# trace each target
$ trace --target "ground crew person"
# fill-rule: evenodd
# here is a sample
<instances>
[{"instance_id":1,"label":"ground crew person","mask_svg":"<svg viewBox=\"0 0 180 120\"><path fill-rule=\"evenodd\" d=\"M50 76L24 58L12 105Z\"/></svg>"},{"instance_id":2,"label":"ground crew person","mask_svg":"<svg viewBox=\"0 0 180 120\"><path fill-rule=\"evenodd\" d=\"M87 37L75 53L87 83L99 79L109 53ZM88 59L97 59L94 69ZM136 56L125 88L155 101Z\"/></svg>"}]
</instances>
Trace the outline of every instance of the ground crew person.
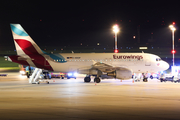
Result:
<instances>
[{"instance_id":1,"label":"ground crew person","mask_svg":"<svg viewBox=\"0 0 180 120\"><path fill-rule=\"evenodd\" d=\"M28 79L30 75L29 66L26 67L26 73Z\"/></svg>"}]
</instances>

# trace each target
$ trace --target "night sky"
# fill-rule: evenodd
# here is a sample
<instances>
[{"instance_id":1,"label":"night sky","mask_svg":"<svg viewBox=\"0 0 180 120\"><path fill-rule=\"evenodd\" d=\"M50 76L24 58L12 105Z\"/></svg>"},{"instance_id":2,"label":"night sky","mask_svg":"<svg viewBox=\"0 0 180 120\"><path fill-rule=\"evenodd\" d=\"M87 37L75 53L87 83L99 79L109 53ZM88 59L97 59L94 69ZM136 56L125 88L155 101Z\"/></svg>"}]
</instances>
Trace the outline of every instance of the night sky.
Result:
<instances>
[{"instance_id":1,"label":"night sky","mask_svg":"<svg viewBox=\"0 0 180 120\"><path fill-rule=\"evenodd\" d=\"M65 46L79 46L82 42L82 45L87 46L95 46L98 42L102 46L107 46L114 47L114 34L111 27L115 24L118 24L120 28L120 32L118 34L118 46L137 45L171 45L171 32L168 27L174 20L176 23L175 41L178 43L179 37L180 39L179 32L180 8L178 2L172 1L139 1L124 0L122 1L105 0L77 1L79 0L63 2L61 1L54 2L49 0L38 1L27 0L21 1L16 0L10 1L5 0L0 2L0 50L8 48L10 46L15 47L13 42L9 24L12 23L20 23L26 31L34 40L40 47L47 46L54 46L58 47ZM139 26L140 36L140 43L137 42L138 32L137 27ZM153 43L148 41L153 38ZM133 39L133 35L135 35L137 39Z\"/></svg>"}]
</instances>

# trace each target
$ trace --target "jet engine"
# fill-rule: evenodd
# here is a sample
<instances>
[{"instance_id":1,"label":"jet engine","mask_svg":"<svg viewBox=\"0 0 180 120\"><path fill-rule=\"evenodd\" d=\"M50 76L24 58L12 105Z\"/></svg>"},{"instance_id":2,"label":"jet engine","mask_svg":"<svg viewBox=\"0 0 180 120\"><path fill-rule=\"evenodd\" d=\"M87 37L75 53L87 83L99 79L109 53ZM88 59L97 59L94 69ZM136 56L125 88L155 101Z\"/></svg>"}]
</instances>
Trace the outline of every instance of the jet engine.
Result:
<instances>
[{"instance_id":1,"label":"jet engine","mask_svg":"<svg viewBox=\"0 0 180 120\"><path fill-rule=\"evenodd\" d=\"M133 78L132 77L132 71L128 69L122 69L114 71L106 74L109 76L111 76L118 79L123 79L124 80Z\"/></svg>"}]
</instances>

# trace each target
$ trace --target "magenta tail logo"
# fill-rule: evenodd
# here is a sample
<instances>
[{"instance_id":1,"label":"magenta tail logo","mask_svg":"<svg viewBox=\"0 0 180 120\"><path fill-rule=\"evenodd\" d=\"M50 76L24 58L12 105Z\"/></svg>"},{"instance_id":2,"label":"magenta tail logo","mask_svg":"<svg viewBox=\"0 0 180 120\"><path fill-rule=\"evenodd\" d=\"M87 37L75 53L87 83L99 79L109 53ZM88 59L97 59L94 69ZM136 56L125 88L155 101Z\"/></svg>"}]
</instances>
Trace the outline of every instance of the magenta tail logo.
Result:
<instances>
[{"instance_id":1,"label":"magenta tail logo","mask_svg":"<svg viewBox=\"0 0 180 120\"><path fill-rule=\"evenodd\" d=\"M30 44L32 43L28 41L23 39L15 39L16 42L20 47L27 55L34 54L39 54L32 44Z\"/></svg>"},{"instance_id":2,"label":"magenta tail logo","mask_svg":"<svg viewBox=\"0 0 180 120\"><path fill-rule=\"evenodd\" d=\"M29 56L32 60L32 61L35 65L36 67L44 69L53 71L53 70L49 63L44 57L44 56L38 53L38 52L32 44L32 43L26 40L22 39L15 39L16 43L18 44L25 54Z\"/></svg>"}]
</instances>

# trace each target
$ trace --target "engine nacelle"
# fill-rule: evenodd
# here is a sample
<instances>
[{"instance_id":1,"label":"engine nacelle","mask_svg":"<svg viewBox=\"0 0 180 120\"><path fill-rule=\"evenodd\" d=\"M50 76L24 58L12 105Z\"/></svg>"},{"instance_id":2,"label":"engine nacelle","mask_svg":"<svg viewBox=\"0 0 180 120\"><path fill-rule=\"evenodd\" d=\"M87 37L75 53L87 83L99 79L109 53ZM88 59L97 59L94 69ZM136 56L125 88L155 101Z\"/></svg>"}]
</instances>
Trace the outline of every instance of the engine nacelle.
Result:
<instances>
[{"instance_id":1,"label":"engine nacelle","mask_svg":"<svg viewBox=\"0 0 180 120\"><path fill-rule=\"evenodd\" d=\"M128 69L124 69L120 70L117 70L113 72L109 73L106 74L109 76L111 76L118 79L123 79L124 80L133 78L132 77L132 71Z\"/></svg>"}]
</instances>

